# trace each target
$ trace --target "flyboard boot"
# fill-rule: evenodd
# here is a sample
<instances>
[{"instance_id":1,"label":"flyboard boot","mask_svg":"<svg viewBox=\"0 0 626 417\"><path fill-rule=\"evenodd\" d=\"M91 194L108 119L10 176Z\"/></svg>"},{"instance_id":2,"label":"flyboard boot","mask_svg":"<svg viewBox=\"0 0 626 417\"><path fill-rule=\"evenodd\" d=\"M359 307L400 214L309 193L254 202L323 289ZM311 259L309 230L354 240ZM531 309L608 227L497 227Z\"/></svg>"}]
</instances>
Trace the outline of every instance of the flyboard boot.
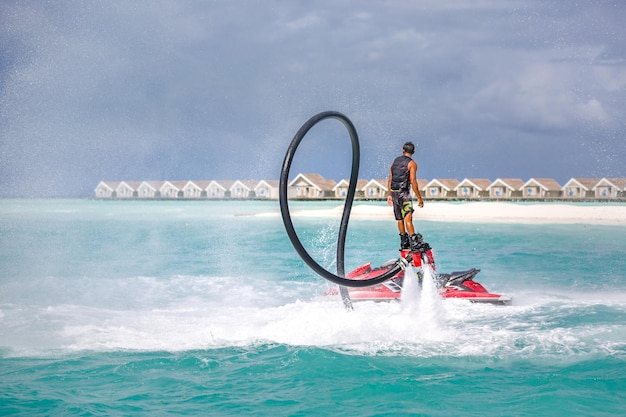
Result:
<instances>
[{"instance_id":1,"label":"flyboard boot","mask_svg":"<svg viewBox=\"0 0 626 417\"><path fill-rule=\"evenodd\" d=\"M418 280L420 287L422 286L423 282L424 272L423 265L428 263L434 272L435 266L434 259L430 245L424 241L421 234L417 233L409 236L409 249L401 252L402 256L409 261L412 265Z\"/></svg>"},{"instance_id":2,"label":"flyboard boot","mask_svg":"<svg viewBox=\"0 0 626 417\"><path fill-rule=\"evenodd\" d=\"M410 247L411 252L422 252L424 251L425 243L421 234L417 233L419 234L414 234L409 237L409 241Z\"/></svg>"},{"instance_id":3,"label":"flyboard boot","mask_svg":"<svg viewBox=\"0 0 626 417\"><path fill-rule=\"evenodd\" d=\"M410 242L409 235L406 233L400 233L400 242L401 240L400 247L401 245L400 250L401 251L410 249Z\"/></svg>"},{"instance_id":4,"label":"flyboard boot","mask_svg":"<svg viewBox=\"0 0 626 417\"><path fill-rule=\"evenodd\" d=\"M431 268L435 271L435 263L432 249L428 243L424 241L421 234L417 233L409 236L409 249L401 249L401 256L411 262L414 268L421 268L424 263L430 264Z\"/></svg>"}]
</instances>

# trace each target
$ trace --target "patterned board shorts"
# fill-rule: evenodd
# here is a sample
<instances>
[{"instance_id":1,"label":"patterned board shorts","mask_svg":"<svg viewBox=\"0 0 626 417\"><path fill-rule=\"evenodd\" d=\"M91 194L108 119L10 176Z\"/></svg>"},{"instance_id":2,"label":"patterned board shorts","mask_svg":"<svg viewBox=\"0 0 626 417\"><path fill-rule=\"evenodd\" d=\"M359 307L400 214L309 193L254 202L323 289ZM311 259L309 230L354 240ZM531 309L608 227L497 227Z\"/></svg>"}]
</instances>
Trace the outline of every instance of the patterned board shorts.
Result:
<instances>
[{"instance_id":1,"label":"patterned board shorts","mask_svg":"<svg viewBox=\"0 0 626 417\"><path fill-rule=\"evenodd\" d=\"M396 220L403 220L407 214L414 212L413 206L411 198L409 191L393 191L392 189L391 195L393 203L394 214Z\"/></svg>"}]
</instances>

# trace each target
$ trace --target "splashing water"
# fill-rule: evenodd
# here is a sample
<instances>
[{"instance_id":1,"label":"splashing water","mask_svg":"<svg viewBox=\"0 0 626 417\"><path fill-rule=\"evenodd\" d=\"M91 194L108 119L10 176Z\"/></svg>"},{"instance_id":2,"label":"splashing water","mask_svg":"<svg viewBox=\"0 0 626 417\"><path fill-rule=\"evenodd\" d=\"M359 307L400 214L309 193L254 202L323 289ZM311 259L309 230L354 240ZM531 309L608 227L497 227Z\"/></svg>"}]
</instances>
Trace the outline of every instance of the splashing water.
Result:
<instances>
[{"instance_id":1,"label":"splashing water","mask_svg":"<svg viewBox=\"0 0 626 417\"><path fill-rule=\"evenodd\" d=\"M421 285L419 281L418 271L409 265L405 268L401 297L402 309L405 314L410 315L416 315L418 312L418 307L420 303L421 295Z\"/></svg>"},{"instance_id":2,"label":"splashing water","mask_svg":"<svg viewBox=\"0 0 626 417\"><path fill-rule=\"evenodd\" d=\"M314 258L319 259L321 263L327 270L332 271L336 266L337 241L336 225L333 223L328 223L319 229L315 234L311 242L312 248L311 248Z\"/></svg>"},{"instance_id":3,"label":"splashing water","mask_svg":"<svg viewBox=\"0 0 626 417\"><path fill-rule=\"evenodd\" d=\"M442 299L437 289L435 281L435 274L430 264L424 263L422 267L422 271L423 275L422 280L422 288L418 313L424 324L428 330L441 330L445 323L444 317L445 311L442 303Z\"/></svg>"},{"instance_id":4,"label":"splashing water","mask_svg":"<svg viewBox=\"0 0 626 417\"><path fill-rule=\"evenodd\" d=\"M425 264L420 268L416 269L410 266L405 270L405 276L401 298L403 315L414 316L419 323L419 332L421 336L430 339L440 339L446 331L445 324L445 312L441 297L437 289L435 281L435 274L432 268L429 264Z\"/></svg>"}]
</instances>

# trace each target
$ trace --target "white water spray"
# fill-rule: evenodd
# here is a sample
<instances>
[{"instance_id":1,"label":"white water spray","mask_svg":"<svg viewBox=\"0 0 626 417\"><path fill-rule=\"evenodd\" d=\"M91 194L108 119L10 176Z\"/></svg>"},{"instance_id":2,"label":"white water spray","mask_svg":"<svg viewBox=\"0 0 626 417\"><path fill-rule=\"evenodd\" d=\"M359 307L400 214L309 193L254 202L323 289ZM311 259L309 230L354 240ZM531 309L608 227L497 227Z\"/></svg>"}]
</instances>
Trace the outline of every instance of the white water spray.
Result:
<instances>
[{"instance_id":1,"label":"white water spray","mask_svg":"<svg viewBox=\"0 0 626 417\"><path fill-rule=\"evenodd\" d=\"M419 333L430 338L441 334L445 321L445 312L441 297L438 291L435 280L435 273L430 264L424 263L422 267L418 268L414 268L410 266L406 267L401 300L403 314L408 315L419 322Z\"/></svg>"},{"instance_id":2,"label":"white water spray","mask_svg":"<svg viewBox=\"0 0 626 417\"><path fill-rule=\"evenodd\" d=\"M401 296L402 310L406 315L416 316L420 302L421 294L421 287L418 275L418 270L409 265L405 270Z\"/></svg>"},{"instance_id":3,"label":"white water spray","mask_svg":"<svg viewBox=\"0 0 626 417\"><path fill-rule=\"evenodd\" d=\"M419 304L418 315L423 322L427 329L432 330L440 329L445 322L445 311L443 305L443 301L438 291L435 280L435 274L430 264L424 263L422 267L422 287L420 300Z\"/></svg>"}]
</instances>

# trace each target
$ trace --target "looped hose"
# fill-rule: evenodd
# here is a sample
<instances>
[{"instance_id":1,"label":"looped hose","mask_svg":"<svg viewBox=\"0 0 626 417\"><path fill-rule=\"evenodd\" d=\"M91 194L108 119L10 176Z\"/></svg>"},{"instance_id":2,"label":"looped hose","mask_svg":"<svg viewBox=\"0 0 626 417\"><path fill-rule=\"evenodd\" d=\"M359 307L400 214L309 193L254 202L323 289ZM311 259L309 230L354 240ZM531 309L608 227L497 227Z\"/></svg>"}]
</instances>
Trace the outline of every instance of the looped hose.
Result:
<instances>
[{"instance_id":1,"label":"looped hose","mask_svg":"<svg viewBox=\"0 0 626 417\"><path fill-rule=\"evenodd\" d=\"M391 279L408 265L408 261L402 258L398 259L394 267L385 273L377 277L363 280L346 279L344 259L346 234L351 210L356 190L360 159L360 154L358 136L353 124L344 114L334 111L326 111L313 116L299 129L288 148L281 171L279 189L279 198L282 218L288 235L292 244L305 263L315 272L329 281L344 287L365 287L375 285ZM337 275L330 272L316 262L305 249L297 235L291 219L288 203L287 186L292 161L298 146L312 127L324 119L338 119L348 130L352 144L352 164L349 184L338 234L337 249ZM342 296L346 302L347 291L342 291Z\"/></svg>"}]
</instances>

